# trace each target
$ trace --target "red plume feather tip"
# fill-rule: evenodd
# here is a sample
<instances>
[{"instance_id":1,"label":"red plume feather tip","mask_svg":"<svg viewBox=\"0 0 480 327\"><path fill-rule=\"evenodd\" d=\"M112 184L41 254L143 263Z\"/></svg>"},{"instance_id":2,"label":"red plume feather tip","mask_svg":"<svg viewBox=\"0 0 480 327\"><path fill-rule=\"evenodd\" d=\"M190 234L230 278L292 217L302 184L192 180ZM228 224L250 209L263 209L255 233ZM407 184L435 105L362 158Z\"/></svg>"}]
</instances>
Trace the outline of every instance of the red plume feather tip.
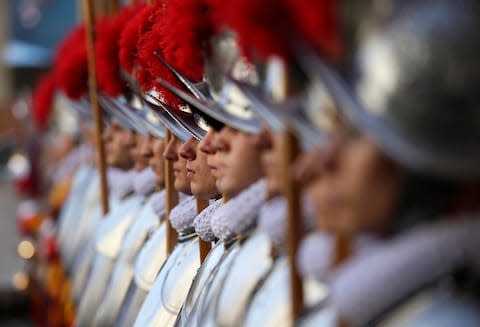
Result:
<instances>
[{"instance_id":1,"label":"red plume feather tip","mask_svg":"<svg viewBox=\"0 0 480 327\"><path fill-rule=\"evenodd\" d=\"M270 56L278 56L285 59L289 58L289 34L288 13L283 5L282 1L274 0L229 0L227 6L224 7L226 20L226 24L235 32L239 46L244 56L250 59L254 59L258 57L264 59Z\"/></svg>"},{"instance_id":2,"label":"red plume feather tip","mask_svg":"<svg viewBox=\"0 0 480 327\"><path fill-rule=\"evenodd\" d=\"M288 7L291 17L292 24L298 37L300 38L316 51L323 55L326 59L334 62L340 60L343 54L343 49L340 25L338 18L338 7L337 0L285 0Z\"/></svg>"},{"instance_id":3,"label":"red plume feather tip","mask_svg":"<svg viewBox=\"0 0 480 327\"><path fill-rule=\"evenodd\" d=\"M58 48L55 60L55 67L56 83L70 99L78 99L86 94L88 90L88 65L86 43L86 34L83 26L78 26L63 41Z\"/></svg>"},{"instance_id":4,"label":"red plume feather tip","mask_svg":"<svg viewBox=\"0 0 480 327\"><path fill-rule=\"evenodd\" d=\"M133 71L134 75L140 86L144 90L150 89L153 82L153 77L150 72L148 68L150 63L143 60L142 53L144 45L143 44L148 35L152 32L153 27L156 21L163 16L159 13L163 8L163 1L157 1L152 5L148 6L143 18L146 21L143 23L145 27L142 29L138 35L137 44L136 43L135 63Z\"/></svg>"},{"instance_id":5,"label":"red plume feather tip","mask_svg":"<svg viewBox=\"0 0 480 327\"><path fill-rule=\"evenodd\" d=\"M138 65L136 69L136 76L143 90L147 90L153 87L153 76L164 76L164 74L168 72L164 66L155 55L155 53L163 54L160 44L160 38L162 37L159 31L158 26L165 17L164 12L164 0L158 1L159 7L151 21L152 23L151 28L145 33L141 35L137 47L138 56L137 61Z\"/></svg>"},{"instance_id":6,"label":"red plume feather tip","mask_svg":"<svg viewBox=\"0 0 480 327\"><path fill-rule=\"evenodd\" d=\"M137 13L126 25L122 32L121 32L119 44L120 48L119 56L120 64L124 71L131 74L133 71L137 55L137 45L141 35L142 35L151 28L151 24L150 20L151 12L154 6L148 6L145 4L138 4L135 8Z\"/></svg>"},{"instance_id":7,"label":"red plume feather tip","mask_svg":"<svg viewBox=\"0 0 480 327\"><path fill-rule=\"evenodd\" d=\"M192 81L201 81L204 71L204 57L208 49L209 39L214 29L212 25L209 8L205 0L164 0L159 2L161 8L156 12L155 21L151 30L142 37L139 44L139 63L148 70L152 79L149 83L143 83L142 87L146 89L153 88L160 92L164 102L168 105L175 108L184 105L184 102L157 83L153 77L159 77L182 89L182 85L177 79L156 56L161 56L177 70Z\"/></svg>"},{"instance_id":8,"label":"red plume feather tip","mask_svg":"<svg viewBox=\"0 0 480 327\"><path fill-rule=\"evenodd\" d=\"M138 60L139 68L137 71L136 76L143 90L148 90L152 88L159 91L163 102L173 108L176 108L183 104L181 100L163 88L160 84L155 81L155 77L160 77L174 83L178 86L179 84L175 78L159 59L156 54L164 56L161 40L163 36L160 26L164 25L166 1L162 0L163 1L158 1L159 7L152 21L153 22L151 30L141 36L138 46Z\"/></svg>"},{"instance_id":9,"label":"red plume feather tip","mask_svg":"<svg viewBox=\"0 0 480 327\"><path fill-rule=\"evenodd\" d=\"M198 81L202 79L203 74L205 49L212 32L208 7L204 0L171 0L167 1L163 13L165 18L159 21L158 27L162 36L159 40L163 53L164 58L168 62L181 73L193 81Z\"/></svg>"},{"instance_id":10,"label":"red plume feather tip","mask_svg":"<svg viewBox=\"0 0 480 327\"><path fill-rule=\"evenodd\" d=\"M54 60L55 67L59 62L63 60L66 55L81 42L86 39L86 31L84 25L78 25L72 29L65 37L60 43L57 48Z\"/></svg>"},{"instance_id":11,"label":"red plume feather tip","mask_svg":"<svg viewBox=\"0 0 480 327\"><path fill-rule=\"evenodd\" d=\"M52 72L43 76L39 81L33 91L32 96L32 115L35 125L40 129L44 129L47 125L51 110L52 110L53 101L56 88L56 81L55 76Z\"/></svg>"},{"instance_id":12,"label":"red plume feather tip","mask_svg":"<svg viewBox=\"0 0 480 327\"><path fill-rule=\"evenodd\" d=\"M130 6L124 6L120 12L114 18L103 18L98 21L96 25L96 41L95 45L96 63L96 69L99 89L111 96L115 97L126 92L126 84L120 76L120 70L119 53L120 49L118 41L123 30L125 22L135 14L135 8Z\"/></svg>"}]
</instances>

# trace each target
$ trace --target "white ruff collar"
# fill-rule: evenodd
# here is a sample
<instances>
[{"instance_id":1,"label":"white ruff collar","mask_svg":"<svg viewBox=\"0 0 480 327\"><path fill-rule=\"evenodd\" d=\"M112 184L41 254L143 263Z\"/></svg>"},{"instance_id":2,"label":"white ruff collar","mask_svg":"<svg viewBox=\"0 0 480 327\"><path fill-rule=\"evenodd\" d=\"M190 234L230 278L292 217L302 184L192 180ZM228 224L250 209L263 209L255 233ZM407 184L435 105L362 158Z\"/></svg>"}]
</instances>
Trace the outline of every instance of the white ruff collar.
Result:
<instances>
[{"instance_id":1,"label":"white ruff collar","mask_svg":"<svg viewBox=\"0 0 480 327\"><path fill-rule=\"evenodd\" d=\"M113 196L118 199L123 199L127 195L133 192L133 187L134 173L135 173L133 169L125 171L117 168L109 168L107 172L108 181L109 189Z\"/></svg>"},{"instance_id":2,"label":"white ruff collar","mask_svg":"<svg viewBox=\"0 0 480 327\"><path fill-rule=\"evenodd\" d=\"M259 213L258 222L259 228L265 232L269 237L274 246L278 248L282 247L285 243L287 216L287 203L285 198L281 196L277 196L271 200L264 203L261 208ZM303 197L302 201L303 221L303 227L305 232L310 231L314 225L311 204L308 197Z\"/></svg>"},{"instance_id":3,"label":"white ruff collar","mask_svg":"<svg viewBox=\"0 0 480 327\"><path fill-rule=\"evenodd\" d=\"M55 182L59 181L67 176L71 175L82 165L87 164L86 158L87 154L91 148L85 144L81 144L75 148L63 159L62 159L58 165L53 165L51 173L52 173L52 177Z\"/></svg>"},{"instance_id":4,"label":"white ruff collar","mask_svg":"<svg viewBox=\"0 0 480 327\"><path fill-rule=\"evenodd\" d=\"M305 278L311 277L319 281L324 282L328 279L329 275L332 273L331 268L334 260L335 242L334 238L330 234L323 232L316 232L310 234L302 240L296 258L299 271L301 275ZM363 234L365 235L360 235L353 240L352 249L353 253L352 256L361 257L370 250L379 245L381 241L371 236Z\"/></svg>"},{"instance_id":5,"label":"white ruff collar","mask_svg":"<svg viewBox=\"0 0 480 327\"><path fill-rule=\"evenodd\" d=\"M331 266L333 257L334 247L334 241L330 234L317 232L312 234L311 234L304 238L301 243L296 256L297 264L299 272L304 278L311 277L315 278L317 280L321 281L325 280L328 271Z\"/></svg>"},{"instance_id":6,"label":"white ruff collar","mask_svg":"<svg viewBox=\"0 0 480 327\"><path fill-rule=\"evenodd\" d=\"M406 297L426 286L452 274L462 268L468 268L476 277L480 276L480 258L477 253L480 248L480 219L476 217L458 217L444 221L436 222L422 227L418 226L412 231L408 231L392 239L383 241L359 257L354 257L338 269L330 279L331 291L331 301L343 318L358 325L362 325L369 322Z\"/></svg>"},{"instance_id":7,"label":"white ruff collar","mask_svg":"<svg viewBox=\"0 0 480 327\"><path fill-rule=\"evenodd\" d=\"M193 231L193 221L196 215L196 199L192 196L188 196L185 200L181 201L178 205L174 207L170 213L170 221L172 226L177 232L181 234L188 233Z\"/></svg>"},{"instance_id":8,"label":"white ruff collar","mask_svg":"<svg viewBox=\"0 0 480 327\"><path fill-rule=\"evenodd\" d=\"M255 225L257 216L261 206L265 201L267 192L265 179L261 179L253 184L222 206L216 211L211 219L212 231L214 232L215 236L222 240L229 240L244 232Z\"/></svg>"},{"instance_id":9,"label":"white ruff collar","mask_svg":"<svg viewBox=\"0 0 480 327\"><path fill-rule=\"evenodd\" d=\"M156 215L156 216L160 217L164 215L166 210L166 192L167 191L164 190L157 192L152 195L151 204L151 206Z\"/></svg>"},{"instance_id":10,"label":"white ruff collar","mask_svg":"<svg viewBox=\"0 0 480 327\"><path fill-rule=\"evenodd\" d=\"M287 203L285 198L280 196L264 203L261 208L259 213L258 222L259 228L265 232L269 237L272 243L277 247L283 245L285 237L286 228L285 223L286 223L287 209Z\"/></svg>"},{"instance_id":11,"label":"white ruff collar","mask_svg":"<svg viewBox=\"0 0 480 327\"><path fill-rule=\"evenodd\" d=\"M215 239L215 235L212 230L211 221L212 216L220 207L223 203L223 199L220 199L209 202L212 203L199 214L197 216L194 220L193 225L197 234L198 234L201 239L207 242L211 242Z\"/></svg>"},{"instance_id":12,"label":"white ruff collar","mask_svg":"<svg viewBox=\"0 0 480 327\"><path fill-rule=\"evenodd\" d=\"M139 172L135 171L133 179L133 185L134 191L137 195L141 195L145 196L151 193L155 190L156 186L156 176L152 168L148 167Z\"/></svg>"}]
</instances>

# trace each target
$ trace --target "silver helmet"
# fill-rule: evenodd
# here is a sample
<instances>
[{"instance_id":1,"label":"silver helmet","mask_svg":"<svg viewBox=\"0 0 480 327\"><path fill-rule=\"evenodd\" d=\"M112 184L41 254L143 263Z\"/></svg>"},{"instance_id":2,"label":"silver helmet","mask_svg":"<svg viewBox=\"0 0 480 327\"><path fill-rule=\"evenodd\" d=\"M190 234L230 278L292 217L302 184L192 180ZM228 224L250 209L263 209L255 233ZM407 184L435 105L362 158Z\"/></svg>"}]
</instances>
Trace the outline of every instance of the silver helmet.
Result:
<instances>
[{"instance_id":1,"label":"silver helmet","mask_svg":"<svg viewBox=\"0 0 480 327\"><path fill-rule=\"evenodd\" d=\"M239 54L235 39L230 33L224 33L212 39L212 52L211 57L206 63L206 71L203 82L195 83L191 82L164 59L159 57L163 63L179 80L187 91L182 90L174 86L160 77L156 80L164 87L188 104L191 109L208 120L212 120L222 125L229 125L241 131L254 134L260 129L261 123L254 111L252 110L250 101L234 83L223 74L227 71L237 78L254 83L257 77L256 73L248 63Z\"/></svg>"},{"instance_id":2,"label":"silver helmet","mask_svg":"<svg viewBox=\"0 0 480 327\"><path fill-rule=\"evenodd\" d=\"M413 171L455 179L480 178L480 94L477 89L480 84L480 3L475 0L428 0L420 1L391 0L387 1L372 1L370 11L363 10L361 18L350 15L343 15L350 18L345 26L353 31L347 46L352 49L350 59L339 69L335 69L307 50L300 51L300 58L307 72L312 72L322 79L337 105L360 129L373 136L380 147L394 159Z\"/></svg>"}]
</instances>

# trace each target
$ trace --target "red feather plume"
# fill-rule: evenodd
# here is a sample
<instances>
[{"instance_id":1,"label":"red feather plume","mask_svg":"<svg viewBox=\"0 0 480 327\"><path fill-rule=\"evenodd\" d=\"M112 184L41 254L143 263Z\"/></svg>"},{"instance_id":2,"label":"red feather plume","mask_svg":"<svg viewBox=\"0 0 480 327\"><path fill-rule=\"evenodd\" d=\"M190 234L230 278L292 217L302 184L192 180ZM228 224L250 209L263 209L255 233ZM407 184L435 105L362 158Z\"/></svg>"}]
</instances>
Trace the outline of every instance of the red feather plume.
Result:
<instances>
[{"instance_id":1,"label":"red feather plume","mask_svg":"<svg viewBox=\"0 0 480 327\"><path fill-rule=\"evenodd\" d=\"M225 22L236 34L238 43L243 55L252 60L258 58L264 59L270 56L278 56L285 59L289 58L289 34L288 13L280 0L229 0L227 5L224 6L224 12Z\"/></svg>"},{"instance_id":2,"label":"red feather plume","mask_svg":"<svg viewBox=\"0 0 480 327\"><path fill-rule=\"evenodd\" d=\"M141 86L145 91L153 87L153 76L163 76L167 71L165 67L161 64L155 54L156 53L163 53L160 44L160 40L162 36L158 28L159 22L165 19L164 10L164 0L160 1L156 1L159 7L152 18L152 25L148 31L140 36L137 46L137 51L138 55L137 60L138 66L142 68L141 71L137 71L137 78Z\"/></svg>"},{"instance_id":3,"label":"red feather plume","mask_svg":"<svg viewBox=\"0 0 480 327\"><path fill-rule=\"evenodd\" d=\"M137 46L140 36L150 29L151 26L150 19L152 7L145 4L140 4L135 7L137 14L127 23L120 36L119 45L120 48L119 57L121 68L128 73L131 74L133 70L137 55Z\"/></svg>"},{"instance_id":4,"label":"red feather plume","mask_svg":"<svg viewBox=\"0 0 480 327\"><path fill-rule=\"evenodd\" d=\"M165 19L164 8L163 5L157 12L154 23L151 30L143 35L140 40L138 47L138 62L142 69L137 74L137 78L143 90L155 89L159 92L163 102L173 108L176 108L184 103L183 102L164 88L158 82L154 81L156 77L160 77L173 83L177 86L180 86L180 84L167 68L163 64L159 59L156 54L164 56L163 50L160 41L163 36L159 27L162 23L161 21Z\"/></svg>"},{"instance_id":5,"label":"red feather plume","mask_svg":"<svg viewBox=\"0 0 480 327\"><path fill-rule=\"evenodd\" d=\"M171 93L154 80L154 77L159 77L180 88L183 87L176 77L167 69L157 56L161 56L177 70L193 82L202 80L204 69L204 57L208 49L209 40L213 30L209 7L205 0L164 0L160 2L160 9L156 12L155 21L151 30L142 37L139 44L139 61L148 71L152 79L149 83L143 83L143 89L153 88L160 92L165 103L172 107L179 107L185 103Z\"/></svg>"},{"instance_id":6,"label":"red feather plume","mask_svg":"<svg viewBox=\"0 0 480 327\"><path fill-rule=\"evenodd\" d=\"M56 81L55 74L51 72L41 77L41 78L34 89L32 95L32 103L31 107L33 120L38 129L44 129L47 125L50 114L52 108L54 96L56 88Z\"/></svg>"},{"instance_id":7,"label":"red feather plume","mask_svg":"<svg viewBox=\"0 0 480 327\"><path fill-rule=\"evenodd\" d=\"M86 37L85 28L82 26L78 26L63 41L58 48L55 60L55 67L56 83L70 99L78 99L86 94L88 90L88 65L86 43Z\"/></svg>"},{"instance_id":8,"label":"red feather plume","mask_svg":"<svg viewBox=\"0 0 480 327\"><path fill-rule=\"evenodd\" d=\"M162 36L159 40L165 60L192 81L197 81L201 80L204 70L204 57L206 48L210 37L212 33L212 27L209 15L209 9L204 0L171 0L166 2L165 7L163 11L164 19L159 20L158 27Z\"/></svg>"},{"instance_id":9,"label":"red feather plume","mask_svg":"<svg viewBox=\"0 0 480 327\"><path fill-rule=\"evenodd\" d=\"M86 39L86 31L84 25L78 25L71 30L60 43L57 48L54 60L54 66L56 66L59 62L63 60L66 55L79 43Z\"/></svg>"},{"instance_id":10,"label":"red feather plume","mask_svg":"<svg viewBox=\"0 0 480 327\"><path fill-rule=\"evenodd\" d=\"M323 55L327 60L335 62L342 58L343 52L340 24L338 18L338 9L337 0L284 0L288 7L291 17L291 21L297 35L300 38L316 51Z\"/></svg>"},{"instance_id":11,"label":"red feather plume","mask_svg":"<svg viewBox=\"0 0 480 327\"><path fill-rule=\"evenodd\" d=\"M113 18L101 18L96 25L96 41L95 45L96 63L96 69L99 89L111 96L115 97L126 92L126 84L120 76L119 48L119 39L124 27L126 21L135 14L136 7L124 6L120 12Z\"/></svg>"},{"instance_id":12,"label":"red feather plume","mask_svg":"<svg viewBox=\"0 0 480 327\"><path fill-rule=\"evenodd\" d=\"M270 56L278 56L287 60L292 57L292 37L298 37L324 56L328 60L339 60L343 53L340 26L338 19L337 0L230 0L222 2L221 0L209 0L215 9L213 17L217 17L216 24L225 25L235 32L239 46L243 54L250 60L258 58L265 59ZM224 17L223 21L218 17Z\"/></svg>"}]
</instances>

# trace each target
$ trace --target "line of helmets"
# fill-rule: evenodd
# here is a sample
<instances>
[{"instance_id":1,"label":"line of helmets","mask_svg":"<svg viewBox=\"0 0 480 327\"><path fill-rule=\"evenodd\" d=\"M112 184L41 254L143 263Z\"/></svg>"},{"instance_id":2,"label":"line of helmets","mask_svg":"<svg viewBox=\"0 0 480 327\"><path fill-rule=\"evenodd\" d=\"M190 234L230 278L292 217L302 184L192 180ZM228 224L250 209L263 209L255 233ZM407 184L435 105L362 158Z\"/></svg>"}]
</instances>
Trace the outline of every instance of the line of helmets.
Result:
<instances>
[{"instance_id":1,"label":"line of helmets","mask_svg":"<svg viewBox=\"0 0 480 327\"><path fill-rule=\"evenodd\" d=\"M94 149L92 99L88 93L88 51L85 25L79 24L59 45L52 69L38 86L33 104L39 118L48 111L46 98L62 98L84 127L79 145L59 163L73 168L70 190L51 227L56 244L55 259L32 277L52 295L44 307L58 305L62 314L50 326L461 326L480 326L480 102L480 3L475 0L223 0L157 0L150 4L140 2L122 6L116 14L98 18L95 24L96 93L104 118L102 139L107 167L108 213L102 211L100 176Z\"/></svg>"}]
</instances>

